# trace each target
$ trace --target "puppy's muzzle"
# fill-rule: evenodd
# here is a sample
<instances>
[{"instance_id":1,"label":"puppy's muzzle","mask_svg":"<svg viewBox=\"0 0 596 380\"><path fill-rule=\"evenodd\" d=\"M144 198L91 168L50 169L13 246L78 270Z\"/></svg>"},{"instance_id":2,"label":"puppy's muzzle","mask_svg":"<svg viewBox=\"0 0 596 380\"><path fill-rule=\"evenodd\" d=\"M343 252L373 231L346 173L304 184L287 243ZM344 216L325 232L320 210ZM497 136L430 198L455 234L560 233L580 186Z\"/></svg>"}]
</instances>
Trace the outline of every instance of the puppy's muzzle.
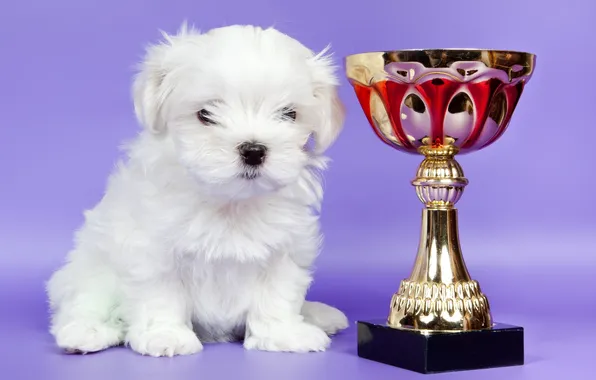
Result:
<instances>
[{"instance_id":1,"label":"puppy's muzzle","mask_svg":"<svg viewBox=\"0 0 596 380\"><path fill-rule=\"evenodd\" d=\"M249 166L257 166L261 165L264 161L267 153L267 149L264 145L252 142L246 142L239 145L238 148L239 151L244 163Z\"/></svg>"}]
</instances>

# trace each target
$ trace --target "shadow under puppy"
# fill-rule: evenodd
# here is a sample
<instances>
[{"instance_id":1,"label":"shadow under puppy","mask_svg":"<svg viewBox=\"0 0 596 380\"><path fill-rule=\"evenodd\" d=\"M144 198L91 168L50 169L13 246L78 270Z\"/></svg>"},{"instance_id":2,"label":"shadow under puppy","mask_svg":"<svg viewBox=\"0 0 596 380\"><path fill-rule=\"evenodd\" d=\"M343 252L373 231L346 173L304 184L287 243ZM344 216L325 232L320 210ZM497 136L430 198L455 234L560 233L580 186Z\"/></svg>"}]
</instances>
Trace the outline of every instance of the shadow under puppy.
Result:
<instances>
[{"instance_id":1,"label":"shadow under puppy","mask_svg":"<svg viewBox=\"0 0 596 380\"><path fill-rule=\"evenodd\" d=\"M228 26L202 33L184 26L175 36L164 35L164 41L149 48L133 86L135 110L143 129L127 149L127 160L117 165L101 201L85 214L85 221L64 266L54 273L47 284L51 313L51 331L59 347L71 352L93 352L124 343L140 354L159 356L192 354L202 350L202 342L242 340L247 349L300 352L323 351L331 344L329 336L348 326L344 313L326 304L305 301L305 295L312 279L311 268L322 244L317 214L312 211L320 206L323 193L319 175L327 163L323 153L339 135L344 119L344 109L335 91L338 84L331 58L323 52L316 54L280 31L250 26Z\"/></svg>"}]
</instances>

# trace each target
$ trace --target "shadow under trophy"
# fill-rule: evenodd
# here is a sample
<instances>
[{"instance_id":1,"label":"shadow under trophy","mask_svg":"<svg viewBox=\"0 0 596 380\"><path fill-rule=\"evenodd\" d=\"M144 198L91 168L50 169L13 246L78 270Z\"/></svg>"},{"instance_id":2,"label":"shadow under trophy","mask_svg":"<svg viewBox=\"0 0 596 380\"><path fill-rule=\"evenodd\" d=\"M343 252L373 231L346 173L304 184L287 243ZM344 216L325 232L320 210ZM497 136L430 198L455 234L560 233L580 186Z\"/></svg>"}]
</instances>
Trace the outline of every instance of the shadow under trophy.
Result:
<instances>
[{"instance_id":1,"label":"shadow under trophy","mask_svg":"<svg viewBox=\"0 0 596 380\"><path fill-rule=\"evenodd\" d=\"M390 304L390 314L386 320L358 321L358 355L364 358L422 373L428 373L520 365L524 364L524 344L523 327L493 322L488 300L468 271L460 248L456 205L468 182L460 165L454 157L487 147L496 141L507 128L525 86L533 74L537 56L524 52L463 49L438 49L434 50L408 50L364 53L350 55L345 58L346 73L367 118L374 131L383 142L400 151L425 156L412 183L419 198L424 204L418 252L410 277L402 281Z\"/></svg>"}]
</instances>

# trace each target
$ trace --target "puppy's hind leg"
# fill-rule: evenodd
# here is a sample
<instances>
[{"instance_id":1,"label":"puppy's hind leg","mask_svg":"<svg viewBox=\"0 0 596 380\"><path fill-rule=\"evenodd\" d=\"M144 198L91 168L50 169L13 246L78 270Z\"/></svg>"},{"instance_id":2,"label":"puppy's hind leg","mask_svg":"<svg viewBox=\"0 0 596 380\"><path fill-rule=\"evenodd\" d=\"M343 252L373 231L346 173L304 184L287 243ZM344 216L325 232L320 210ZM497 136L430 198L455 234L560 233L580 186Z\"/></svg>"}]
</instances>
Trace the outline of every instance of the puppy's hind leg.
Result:
<instances>
[{"instance_id":1,"label":"puppy's hind leg","mask_svg":"<svg viewBox=\"0 0 596 380\"><path fill-rule=\"evenodd\" d=\"M302 307L301 312L305 322L312 324L320 328L328 334L332 335L348 327L348 320L345 314L338 309L323 303L315 302L305 301Z\"/></svg>"},{"instance_id":2,"label":"puppy's hind leg","mask_svg":"<svg viewBox=\"0 0 596 380\"><path fill-rule=\"evenodd\" d=\"M52 312L50 332L54 337L58 346L68 352L75 353L83 353L96 352L122 343L124 332L116 311L115 286L115 277L104 266L82 260L75 260L68 263L53 274L47 284L47 291Z\"/></svg>"}]
</instances>

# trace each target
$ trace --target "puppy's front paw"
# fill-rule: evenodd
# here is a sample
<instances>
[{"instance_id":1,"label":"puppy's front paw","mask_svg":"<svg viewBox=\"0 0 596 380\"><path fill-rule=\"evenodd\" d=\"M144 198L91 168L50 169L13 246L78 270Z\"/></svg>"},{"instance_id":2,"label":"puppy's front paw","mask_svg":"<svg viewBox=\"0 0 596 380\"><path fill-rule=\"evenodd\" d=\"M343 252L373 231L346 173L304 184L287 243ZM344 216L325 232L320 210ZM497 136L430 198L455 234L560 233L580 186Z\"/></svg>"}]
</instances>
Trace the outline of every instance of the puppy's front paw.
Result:
<instances>
[{"instance_id":1,"label":"puppy's front paw","mask_svg":"<svg viewBox=\"0 0 596 380\"><path fill-rule=\"evenodd\" d=\"M302 309L302 313L305 319L305 321L321 328L328 334L335 334L349 327L348 319L344 313L337 308L318 302L305 302Z\"/></svg>"},{"instance_id":2,"label":"puppy's front paw","mask_svg":"<svg viewBox=\"0 0 596 380\"><path fill-rule=\"evenodd\" d=\"M158 325L146 330L139 330L131 329L127 338L131 348L138 353L155 357L194 354L201 351L203 347L195 333L189 328L185 326L175 325Z\"/></svg>"},{"instance_id":3,"label":"puppy's front paw","mask_svg":"<svg viewBox=\"0 0 596 380\"><path fill-rule=\"evenodd\" d=\"M328 347L331 341L328 335L320 328L304 322L288 324L282 324L271 326L265 329L257 329L244 340L244 347L249 350L253 349L266 351L289 352L316 352L325 351Z\"/></svg>"},{"instance_id":4,"label":"puppy's front paw","mask_svg":"<svg viewBox=\"0 0 596 380\"><path fill-rule=\"evenodd\" d=\"M91 320L78 320L59 326L53 327L53 334L55 335L56 343L59 347L70 353L88 353L101 351L109 347L120 344L122 336L120 330L116 328L100 322Z\"/></svg>"}]
</instances>

